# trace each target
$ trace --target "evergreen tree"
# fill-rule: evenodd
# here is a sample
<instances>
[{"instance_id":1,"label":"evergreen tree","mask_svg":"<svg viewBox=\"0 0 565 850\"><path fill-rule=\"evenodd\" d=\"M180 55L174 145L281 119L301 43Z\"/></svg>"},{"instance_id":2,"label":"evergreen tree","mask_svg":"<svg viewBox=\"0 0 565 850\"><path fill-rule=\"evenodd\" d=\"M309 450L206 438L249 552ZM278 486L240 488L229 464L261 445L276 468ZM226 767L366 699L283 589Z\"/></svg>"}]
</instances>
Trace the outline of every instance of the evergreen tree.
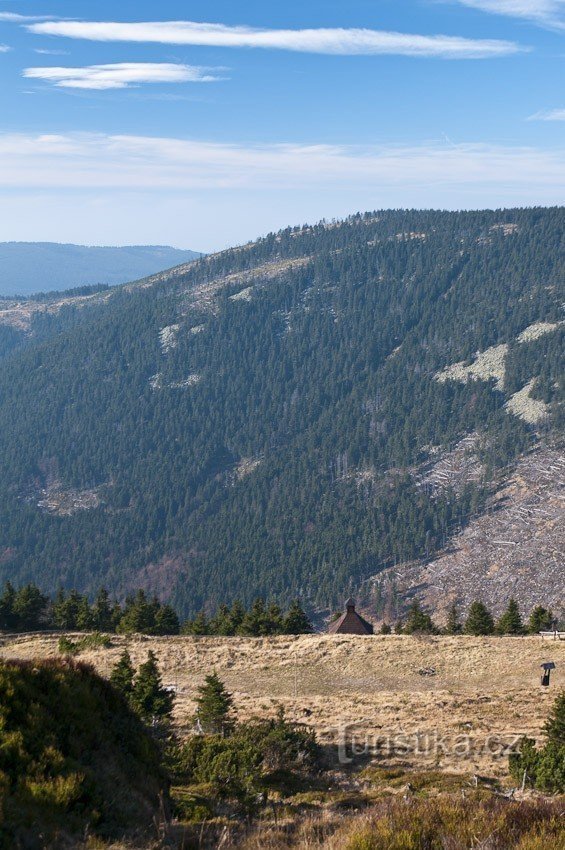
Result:
<instances>
[{"instance_id":1,"label":"evergreen tree","mask_svg":"<svg viewBox=\"0 0 565 850\"><path fill-rule=\"evenodd\" d=\"M542 631L551 629L553 620L553 612L540 605L535 607L531 612L528 623L528 633L533 634L537 634Z\"/></svg>"},{"instance_id":2,"label":"evergreen tree","mask_svg":"<svg viewBox=\"0 0 565 850\"><path fill-rule=\"evenodd\" d=\"M468 615L464 627L464 633L469 635L482 636L494 634L494 621L491 613L482 602L477 600L472 603L469 609Z\"/></svg>"},{"instance_id":3,"label":"evergreen tree","mask_svg":"<svg viewBox=\"0 0 565 850\"><path fill-rule=\"evenodd\" d=\"M299 601L295 600L291 605L284 618L283 625L283 630L285 634L296 635L305 634L309 634L313 632L313 628L311 623L305 612L302 608Z\"/></svg>"},{"instance_id":4,"label":"evergreen tree","mask_svg":"<svg viewBox=\"0 0 565 850\"><path fill-rule=\"evenodd\" d=\"M43 628L48 617L47 611L49 602L48 598L33 584L28 584L16 592L13 605L13 611L18 631L30 631L39 630Z\"/></svg>"},{"instance_id":5,"label":"evergreen tree","mask_svg":"<svg viewBox=\"0 0 565 850\"><path fill-rule=\"evenodd\" d=\"M456 635L462 633L462 626L459 620L457 607L454 603L450 608L448 614L445 631L449 635Z\"/></svg>"},{"instance_id":6,"label":"evergreen tree","mask_svg":"<svg viewBox=\"0 0 565 850\"><path fill-rule=\"evenodd\" d=\"M233 630L233 634L237 633L243 622L245 615L245 610L240 600L237 599L233 602L230 613L231 627Z\"/></svg>"},{"instance_id":7,"label":"evergreen tree","mask_svg":"<svg viewBox=\"0 0 565 850\"><path fill-rule=\"evenodd\" d=\"M134 682L132 694L132 703L142 718L148 722L169 720L172 712L174 698L172 693L163 687L154 651L149 651L147 661L140 666Z\"/></svg>"},{"instance_id":8,"label":"evergreen tree","mask_svg":"<svg viewBox=\"0 0 565 850\"><path fill-rule=\"evenodd\" d=\"M503 635L520 635L524 634L524 628L518 604L515 599L511 598L506 610L499 619L496 625L496 633Z\"/></svg>"},{"instance_id":9,"label":"evergreen tree","mask_svg":"<svg viewBox=\"0 0 565 850\"><path fill-rule=\"evenodd\" d=\"M111 671L110 680L111 684L118 690L124 694L129 700L132 696L135 671L128 651L124 650L120 658Z\"/></svg>"},{"instance_id":10,"label":"evergreen tree","mask_svg":"<svg viewBox=\"0 0 565 850\"><path fill-rule=\"evenodd\" d=\"M97 595L92 610L92 614L93 628L101 632L109 632L113 631L115 627L112 609L108 592L106 589L102 588Z\"/></svg>"},{"instance_id":11,"label":"evergreen tree","mask_svg":"<svg viewBox=\"0 0 565 850\"><path fill-rule=\"evenodd\" d=\"M392 631L391 627L388 623L384 622L383 622L380 629L380 634L383 635L390 635Z\"/></svg>"},{"instance_id":12,"label":"evergreen tree","mask_svg":"<svg viewBox=\"0 0 565 850\"><path fill-rule=\"evenodd\" d=\"M2 596L0 599L0 629L7 631L15 629L17 624L17 619L14 610L14 606L16 594L15 590L11 583L7 582L5 585Z\"/></svg>"},{"instance_id":13,"label":"evergreen tree","mask_svg":"<svg viewBox=\"0 0 565 850\"><path fill-rule=\"evenodd\" d=\"M246 613L239 631L242 634L248 636L260 636L268 633L267 624L267 614L264 600L258 597L253 603L250 610Z\"/></svg>"},{"instance_id":14,"label":"evergreen tree","mask_svg":"<svg viewBox=\"0 0 565 850\"><path fill-rule=\"evenodd\" d=\"M404 634L431 634L436 631L435 626L430 616L423 611L418 601L416 599L410 607L403 630Z\"/></svg>"},{"instance_id":15,"label":"evergreen tree","mask_svg":"<svg viewBox=\"0 0 565 850\"><path fill-rule=\"evenodd\" d=\"M203 611L201 611L193 620L189 620L184 623L182 629L182 634L198 636L202 636L210 634L210 628L209 623Z\"/></svg>"},{"instance_id":16,"label":"evergreen tree","mask_svg":"<svg viewBox=\"0 0 565 850\"><path fill-rule=\"evenodd\" d=\"M233 698L226 688L215 671L206 676L203 684L198 689L198 695L196 699L197 707L195 718L205 732L224 735L229 734L233 727Z\"/></svg>"},{"instance_id":17,"label":"evergreen tree","mask_svg":"<svg viewBox=\"0 0 565 850\"><path fill-rule=\"evenodd\" d=\"M153 629L153 633L159 635L178 635L180 630L179 618L173 608L169 605L161 605L158 609L155 615L155 621Z\"/></svg>"},{"instance_id":18,"label":"evergreen tree","mask_svg":"<svg viewBox=\"0 0 565 850\"><path fill-rule=\"evenodd\" d=\"M559 746L565 748L565 691L564 689L558 696L550 712L548 719L544 728L547 738L549 742ZM564 762L563 766L565 772L565 749L564 750Z\"/></svg>"}]
</instances>

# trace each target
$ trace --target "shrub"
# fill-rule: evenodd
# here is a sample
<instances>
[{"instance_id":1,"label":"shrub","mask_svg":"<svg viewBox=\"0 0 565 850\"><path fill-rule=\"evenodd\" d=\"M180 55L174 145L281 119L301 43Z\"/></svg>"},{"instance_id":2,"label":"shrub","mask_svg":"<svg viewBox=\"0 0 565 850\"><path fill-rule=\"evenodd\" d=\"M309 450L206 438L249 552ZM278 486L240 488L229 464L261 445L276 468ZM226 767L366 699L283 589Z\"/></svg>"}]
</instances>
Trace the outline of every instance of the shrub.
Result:
<instances>
[{"instance_id":1,"label":"shrub","mask_svg":"<svg viewBox=\"0 0 565 850\"><path fill-rule=\"evenodd\" d=\"M120 837L126 830L148 830L159 810L159 797L167 799L167 787L156 747L141 723L120 694L86 665L62 660L46 662L2 662L0 666L0 847L51 847L55 835L84 835L86 828L93 836Z\"/></svg>"},{"instance_id":2,"label":"shrub","mask_svg":"<svg viewBox=\"0 0 565 850\"><path fill-rule=\"evenodd\" d=\"M509 758L509 767L511 775L517 783L522 783L525 778L526 784L539 790L549 792L565 792L565 692L562 692L558 697L545 725L546 743L542 748L536 748L534 739L523 738L520 744L519 751L511 754Z\"/></svg>"}]
</instances>

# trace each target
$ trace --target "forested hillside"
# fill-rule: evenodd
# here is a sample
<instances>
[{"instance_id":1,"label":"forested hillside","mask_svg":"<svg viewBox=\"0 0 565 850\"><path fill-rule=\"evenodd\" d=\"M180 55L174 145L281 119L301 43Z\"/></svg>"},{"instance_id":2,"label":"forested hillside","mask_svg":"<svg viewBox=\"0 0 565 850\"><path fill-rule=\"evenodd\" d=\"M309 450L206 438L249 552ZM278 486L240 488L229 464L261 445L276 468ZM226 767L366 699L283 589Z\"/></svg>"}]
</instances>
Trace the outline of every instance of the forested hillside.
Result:
<instances>
[{"instance_id":1,"label":"forested hillside","mask_svg":"<svg viewBox=\"0 0 565 850\"><path fill-rule=\"evenodd\" d=\"M238 598L247 603L260 594L285 602L298 595L308 607L332 607L367 580L397 563L432 561L483 509L493 491L521 458L539 446L559 448L564 426L564 209L556 208L459 213L390 211L355 216L344 222L288 229L247 246L204 258L186 268L87 301L68 302L22 324L0 315L5 355L0 363L0 579L34 580L49 591L60 585L90 592L104 585L119 595L139 585L157 592L187 615ZM548 602L547 587L540 587L540 602Z\"/></svg>"}]
</instances>

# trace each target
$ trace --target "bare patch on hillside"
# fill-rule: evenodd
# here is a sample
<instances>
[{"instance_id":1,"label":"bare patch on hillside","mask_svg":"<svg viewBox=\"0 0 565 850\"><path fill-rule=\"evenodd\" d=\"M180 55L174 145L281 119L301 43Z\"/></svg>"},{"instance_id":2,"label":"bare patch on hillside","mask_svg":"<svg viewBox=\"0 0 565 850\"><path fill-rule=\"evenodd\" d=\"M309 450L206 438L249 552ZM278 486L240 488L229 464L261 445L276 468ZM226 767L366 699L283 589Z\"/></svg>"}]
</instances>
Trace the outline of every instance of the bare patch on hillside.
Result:
<instances>
[{"instance_id":1,"label":"bare patch on hillside","mask_svg":"<svg viewBox=\"0 0 565 850\"><path fill-rule=\"evenodd\" d=\"M230 296L230 300L235 301L245 301L247 302L252 300L253 291L253 287L249 286Z\"/></svg>"},{"instance_id":2,"label":"bare patch on hillside","mask_svg":"<svg viewBox=\"0 0 565 850\"><path fill-rule=\"evenodd\" d=\"M423 488L432 495L444 492L449 488L460 494L468 483L480 483L484 480L485 470L477 455L481 435L475 432L464 437L452 450L440 456L438 460L433 461L433 449L430 453L432 457L431 465L427 465L415 476L417 485Z\"/></svg>"},{"instance_id":3,"label":"bare patch on hillside","mask_svg":"<svg viewBox=\"0 0 565 850\"><path fill-rule=\"evenodd\" d=\"M149 384L152 390L157 391L165 389L183 389L195 386L201 381L202 377L200 374L194 373L181 380L164 383L163 375L160 372L150 377Z\"/></svg>"},{"instance_id":4,"label":"bare patch on hillside","mask_svg":"<svg viewBox=\"0 0 565 850\"><path fill-rule=\"evenodd\" d=\"M107 485L103 485L96 488L78 490L80 489L65 488L61 483L55 483L40 490L32 497L28 497L27 501L33 501L42 512L55 516L71 516L79 512L96 509L105 503L103 495Z\"/></svg>"},{"instance_id":5,"label":"bare patch on hillside","mask_svg":"<svg viewBox=\"0 0 565 850\"><path fill-rule=\"evenodd\" d=\"M461 381L465 383L472 379L489 380L494 378L496 388L502 391L504 386L505 372L505 360L508 350L507 343L489 348L483 352L477 354L472 364L467 364L463 361L449 366L435 376L440 383L449 380Z\"/></svg>"},{"instance_id":6,"label":"bare patch on hillside","mask_svg":"<svg viewBox=\"0 0 565 850\"><path fill-rule=\"evenodd\" d=\"M177 335L180 329L180 324L174 324L163 328L159 333L159 337L162 351L165 354L177 347L178 343Z\"/></svg>"},{"instance_id":7,"label":"bare patch on hillside","mask_svg":"<svg viewBox=\"0 0 565 850\"><path fill-rule=\"evenodd\" d=\"M255 283L259 285L263 282L275 280L287 272L306 265L313 259L309 256L283 260L279 259L267 262L249 269L215 278L185 291L186 308L205 310L216 314L218 307L216 299L219 292L229 286L240 284L246 289L250 288L249 283Z\"/></svg>"},{"instance_id":8,"label":"bare patch on hillside","mask_svg":"<svg viewBox=\"0 0 565 850\"><path fill-rule=\"evenodd\" d=\"M489 500L486 512L472 519L467 527L452 538L448 549L428 564L399 565L393 570L398 591L405 596L414 591L442 622L450 605L455 600L464 612L473 600L481 599L499 615L511 596L516 597L525 612L538 604L549 605L559 612L565 604L563 577L565 573L565 456L557 449L546 449L534 452L520 461L515 471Z\"/></svg>"},{"instance_id":9,"label":"bare patch on hillside","mask_svg":"<svg viewBox=\"0 0 565 850\"><path fill-rule=\"evenodd\" d=\"M562 321L554 323L544 322L538 322L531 325L521 332L517 338L517 342L521 343L535 341L543 336L556 330L565 323Z\"/></svg>"},{"instance_id":10,"label":"bare patch on hillside","mask_svg":"<svg viewBox=\"0 0 565 850\"><path fill-rule=\"evenodd\" d=\"M530 381L519 391L513 394L505 406L508 411L521 418L529 424L537 424L548 416L549 410L548 406L541 400L533 399L530 392L534 389L536 382L535 378Z\"/></svg>"},{"instance_id":11,"label":"bare patch on hillside","mask_svg":"<svg viewBox=\"0 0 565 850\"><path fill-rule=\"evenodd\" d=\"M240 481L252 474L261 464L261 457L249 457L247 458L242 458L235 466L233 472L233 481Z\"/></svg>"}]
</instances>

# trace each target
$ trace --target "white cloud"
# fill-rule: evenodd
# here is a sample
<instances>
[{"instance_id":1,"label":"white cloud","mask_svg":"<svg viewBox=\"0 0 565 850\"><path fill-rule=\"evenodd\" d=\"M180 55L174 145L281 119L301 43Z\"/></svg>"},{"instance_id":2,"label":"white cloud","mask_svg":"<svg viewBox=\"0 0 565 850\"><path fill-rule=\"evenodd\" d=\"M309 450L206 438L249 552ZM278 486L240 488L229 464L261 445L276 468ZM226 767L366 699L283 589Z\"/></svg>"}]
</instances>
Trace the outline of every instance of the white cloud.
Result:
<instances>
[{"instance_id":1,"label":"white cloud","mask_svg":"<svg viewBox=\"0 0 565 850\"><path fill-rule=\"evenodd\" d=\"M463 5L489 13L533 21L544 26L558 29L565 28L565 0L456 0Z\"/></svg>"},{"instance_id":2,"label":"white cloud","mask_svg":"<svg viewBox=\"0 0 565 850\"><path fill-rule=\"evenodd\" d=\"M528 120L558 121L565 121L565 108L558 108L556 109L539 112L531 116Z\"/></svg>"},{"instance_id":3,"label":"white cloud","mask_svg":"<svg viewBox=\"0 0 565 850\"><path fill-rule=\"evenodd\" d=\"M164 83L207 82L216 81L221 78L208 74L209 69L181 64L159 63L118 63L74 68L54 67L42 67L28 68L23 71L23 77L43 80L64 88L106 90L111 89L122 89L144 83Z\"/></svg>"},{"instance_id":4,"label":"white cloud","mask_svg":"<svg viewBox=\"0 0 565 850\"><path fill-rule=\"evenodd\" d=\"M34 48L34 52L40 55L56 56L60 56L69 55L69 52L64 50L54 50L50 49Z\"/></svg>"},{"instance_id":5,"label":"white cloud","mask_svg":"<svg viewBox=\"0 0 565 850\"><path fill-rule=\"evenodd\" d=\"M503 40L473 39L453 36L408 34L364 29L327 29L277 30L184 21L162 22L97 22L53 20L31 24L27 29L38 34L107 42L150 42L181 45L275 49L322 54L349 55L390 54L418 57L437 57L449 59L475 59L511 55L524 49L515 43Z\"/></svg>"},{"instance_id":6,"label":"white cloud","mask_svg":"<svg viewBox=\"0 0 565 850\"><path fill-rule=\"evenodd\" d=\"M27 23L45 21L50 21L54 19L54 16L34 16L22 15L17 13L7 12L0 12L0 22Z\"/></svg>"},{"instance_id":7,"label":"white cloud","mask_svg":"<svg viewBox=\"0 0 565 850\"><path fill-rule=\"evenodd\" d=\"M437 143L418 146L396 146L365 148L353 146L280 144L249 146L170 138L76 133L61 135L0 134L0 186L7 188L35 188L58 187L62 189L93 188L119 191L128 189L176 191L195 189L217 190L310 189L343 187L347 189L426 187L431 203L436 189L447 186L480 192L481 188L512 190L518 193L528 190L528 197L532 198L532 186L539 193L550 189L552 195L565 189L565 151L475 144L448 145Z\"/></svg>"},{"instance_id":8,"label":"white cloud","mask_svg":"<svg viewBox=\"0 0 565 850\"><path fill-rule=\"evenodd\" d=\"M66 241L85 244L172 244L209 251L240 243L291 224L343 216L356 211L389 208L435 208L452 209L561 204L565 193L565 150L477 145L429 144L372 148L322 145L276 145L246 146L167 138L75 134L55 135L0 134L0 228L5 240Z\"/></svg>"},{"instance_id":9,"label":"white cloud","mask_svg":"<svg viewBox=\"0 0 565 850\"><path fill-rule=\"evenodd\" d=\"M5 53L10 51L11 49L11 47L5 44L0 44L0 53Z\"/></svg>"}]
</instances>

